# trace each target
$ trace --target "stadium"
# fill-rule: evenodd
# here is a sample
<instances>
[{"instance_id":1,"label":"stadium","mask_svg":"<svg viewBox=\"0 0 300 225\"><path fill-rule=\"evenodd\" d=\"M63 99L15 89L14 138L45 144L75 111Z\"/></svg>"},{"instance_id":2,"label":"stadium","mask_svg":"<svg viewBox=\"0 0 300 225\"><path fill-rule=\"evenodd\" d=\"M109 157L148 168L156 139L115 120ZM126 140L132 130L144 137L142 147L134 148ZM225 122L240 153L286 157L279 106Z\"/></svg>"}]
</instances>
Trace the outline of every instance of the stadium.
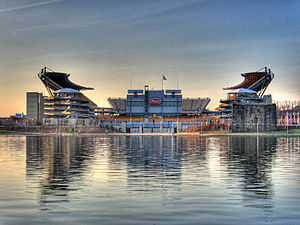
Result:
<instances>
[{"instance_id":1,"label":"stadium","mask_svg":"<svg viewBox=\"0 0 300 225\"><path fill-rule=\"evenodd\" d=\"M264 95L268 86L275 76L272 71L266 67L259 71L242 74L244 81L237 85L223 89L228 90L227 99L221 99L219 107L214 111L210 111L206 108L210 101L209 97L203 98L200 97L192 98L183 97L182 90L178 89L151 89L146 84L143 89L131 89L127 91L127 95L123 97L109 97L107 100L111 107L99 107L82 92L94 89L73 83L69 80L70 74L53 71L45 67L40 72L38 76L48 92L49 96L44 96L40 93L34 92L27 92L27 119L32 119L44 124L57 125L61 123L69 125L74 124L75 127L79 120L81 125L92 124L100 124L101 127L109 127L119 132L134 133L154 133L177 132L211 130L213 129L230 130L237 132L271 131L276 130L276 105L272 103L272 99L270 95Z\"/></svg>"},{"instance_id":2,"label":"stadium","mask_svg":"<svg viewBox=\"0 0 300 225\"><path fill-rule=\"evenodd\" d=\"M202 113L207 111L206 108L210 101L210 98L183 98L181 90L150 90L147 84L144 89L136 90L128 90L126 98L107 98L111 108L97 106L94 102L87 97L82 91L93 90L93 88L82 86L74 83L69 80L70 74L53 71L45 67L40 72L38 76L48 92L49 96L41 96L41 94L32 92L27 93L27 114L28 118L88 118L92 119L99 118L130 118L150 118L200 116Z\"/></svg>"}]
</instances>

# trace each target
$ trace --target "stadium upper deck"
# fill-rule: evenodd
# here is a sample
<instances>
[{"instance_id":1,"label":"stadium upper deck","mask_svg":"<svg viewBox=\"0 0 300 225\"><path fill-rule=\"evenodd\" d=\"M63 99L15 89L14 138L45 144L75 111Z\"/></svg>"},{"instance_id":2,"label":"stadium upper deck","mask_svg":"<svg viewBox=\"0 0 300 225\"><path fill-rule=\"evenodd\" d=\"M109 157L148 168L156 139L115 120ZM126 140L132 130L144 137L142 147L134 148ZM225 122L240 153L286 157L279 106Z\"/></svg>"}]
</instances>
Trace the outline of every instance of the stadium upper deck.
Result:
<instances>
[{"instance_id":1,"label":"stadium upper deck","mask_svg":"<svg viewBox=\"0 0 300 225\"><path fill-rule=\"evenodd\" d=\"M69 117L84 118L95 117L95 112L99 107L82 93L79 91L84 90L94 90L92 88L81 86L70 81L69 78L70 74L58 72L55 72L45 67L39 72L38 76L46 88L50 96L51 97L44 97L45 101L45 106L44 104L45 111L45 115L48 117L71 118Z\"/></svg>"},{"instance_id":2,"label":"stadium upper deck","mask_svg":"<svg viewBox=\"0 0 300 225\"><path fill-rule=\"evenodd\" d=\"M244 78L243 82L237 85L231 87L223 88L225 90L232 90L228 94L227 99L220 99L220 106L216 108L222 116L231 117L232 115L232 107L234 103L241 103L239 102L248 103L258 103L269 102L269 99L271 99L271 96L263 96L268 86L273 79L274 75L270 68L266 67L256 72L252 72L241 74Z\"/></svg>"}]
</instances>

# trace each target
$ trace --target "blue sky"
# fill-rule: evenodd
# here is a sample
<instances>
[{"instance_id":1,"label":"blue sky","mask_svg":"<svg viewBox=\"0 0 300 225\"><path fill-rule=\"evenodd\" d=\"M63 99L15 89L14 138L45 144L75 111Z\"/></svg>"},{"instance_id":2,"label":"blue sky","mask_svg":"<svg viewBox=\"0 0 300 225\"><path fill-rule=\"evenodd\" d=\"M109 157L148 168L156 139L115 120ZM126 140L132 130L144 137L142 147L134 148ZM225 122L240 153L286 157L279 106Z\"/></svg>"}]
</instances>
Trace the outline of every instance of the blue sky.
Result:
<instances>
[{"instance_id":1,"label":"blue sky","mask_svg":"<svg viewBox=\"0 0 300 225\"><path fill-rule=\"evenodd\" d=\"M161 73L167 77L165 88L177 88L177 79L185 97L210 97L212 101L208 108L213 109L217 106L219 99L227 94L222 88L240 83L242 79L240 73L254 71L270 65L276 76L267 91L276 100L300 100L299 86L300 44L300 0L255 0L251 1L237 0L174 0L170 1L116 0L103 1L97 0L0 0L0 86L0 116L5 116L19 112L25 112L25 91L37 91L47 93L36 75L42 67L46 66L56 71L71 73L71 80L81 85L94 87L95 91L86 91L85 94L95 101L98 105L107 106L106 97L125 97L131 78L133 88L141 88L148 83L152 89L161 88Z\"/></svg>"}]
</instances>

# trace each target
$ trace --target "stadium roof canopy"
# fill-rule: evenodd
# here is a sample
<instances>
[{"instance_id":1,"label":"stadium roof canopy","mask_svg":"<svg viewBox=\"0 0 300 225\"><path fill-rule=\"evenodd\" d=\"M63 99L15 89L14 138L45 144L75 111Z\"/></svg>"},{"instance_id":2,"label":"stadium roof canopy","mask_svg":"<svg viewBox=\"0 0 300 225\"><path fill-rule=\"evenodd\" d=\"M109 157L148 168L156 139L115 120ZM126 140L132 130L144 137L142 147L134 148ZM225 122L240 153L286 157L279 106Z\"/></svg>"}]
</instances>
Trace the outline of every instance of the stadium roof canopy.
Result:
<instances>
[{"instance_id":1,"label":"stadium roof canopy","mask_svg":"<svg viewBox=\"0 0 300 225\"><path fill-rule=\"evenodd\" d=\"M70 81L68 77L70 76L70 74L58 72L51 71L47 71L51 69L44 67L38 75L42 82L45 86L49 94L53 95L53 91L56 91L60 89L69 88L77 90L93 90L93 88L86 87L78 85Z\"/></svg>"},{"instance_id":2,"label":"stadium roof canopy","mask_svg":"<svg viewBox=\"0 0 300 225\"><path fill-rule=\"evenodd\" d=\"M265 77L265 73L263 72L254 72L250 73L246 73L241 75L244 77L244 81L241 83L237 85L231 87L223 88L225 90L231 90L235 89L244 88L248 89L252 87L251 86L257 82L261 79Z\"/></svg>"},{"instance_id":3,"label":"stadium roof canopy","mask_svg":"<svg viewBox=\"0 0 300 225\"><path fill-rule=\"evenodd\" d=\"M252 72L241 74L244 78L244 81L241 83L237 85L231 87L223 88L225 90L231 90L243 88L250 89L256 91L260 97L262 97L266 89L274 77L274 73L272 72L270 68L265 67L256 72ZM260 71L263 70L265 71Z\"/></svg>"}]
</instances>

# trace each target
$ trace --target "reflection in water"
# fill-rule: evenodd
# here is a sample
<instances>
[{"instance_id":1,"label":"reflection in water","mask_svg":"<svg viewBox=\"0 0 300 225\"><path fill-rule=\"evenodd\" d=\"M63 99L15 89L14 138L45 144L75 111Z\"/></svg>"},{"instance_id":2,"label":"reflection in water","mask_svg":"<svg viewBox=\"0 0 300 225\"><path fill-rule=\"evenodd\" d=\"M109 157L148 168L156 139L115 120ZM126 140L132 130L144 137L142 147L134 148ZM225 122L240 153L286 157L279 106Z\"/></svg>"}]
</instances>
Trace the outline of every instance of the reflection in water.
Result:
<instances>
[{"instance_id":1,"label":"reflection in water","mask_svg":"<svg viewBox=\"0 0 300 225\"><path fill-rule=\"evenodd\" d=\"M241 224L245 216L252 217L247 224L255 224L257 215L272 218L277 215L280 199L278 190L286 191L287 201L294 196L289 194L298 190L299 173L294 172L299 168L299 150L300 138L239 136L209 137L177 137L155 136L104 136L98 137L76 136L51 136L37 137L27 136L26 141L26 179L27 183L26 192L37 196L39 212L48 218L49 213L68 213L78 220L77 224L88 223L89 221L77 213L84 209L85 214L89 213L90 223L96 223L101 217L103 224L138 224L145 220L149 223L154 223L162 218L169 224L183 224L196 223L200 219L205 223L210 223L209 218L221 218L217 224ZM286 180L282 181L277 177L284 176ZM292 203L293 208L298 209L298 205ZM58 224L67 223L61 219ZM296 185L288 186L292 181Z\"/></svg>"},{"instance_id":2,"label":"reflection in water","mask_svg":"<svg viewBox=\"0 0 300 225\"><path fill-rule=\"evenodd\" d=\"M240 178L242 178L241 183L241 190L244 197L245 205L250 207L265 208L265 209L274 207L272 200L274 194L271 175L272 171L272 167L274 163L276 150L276 137L243 137L233 137L231 140L232 144L228 149L228 168L230 172L234 171L238 169Z\"/></svg>"},{"instance_id":3,"label":"reflection in water","mask_svg":"<svg viewBox=\"0 0 300 225\"><path fill-rule=\"evenodd\" d=\"M130 137L126 138L126 151L127 173L128 186L131 191L160 191L165 194L168 189L169 192L174 191L178 191L177 189L181 184L181 148L178 148L177 139L168 137L156 137L152 136L148 137ZM164 199L168 197L163 194Z\"/></svg>"},{"instance_id":4,"label":"reflection in water","mask_svg":"<svg viewBox=\"0 0 300 225\"><path fill-rule=\"evenodd\" d=\"M46 207L46 203L56 203L68 201L68 193L73 190L77 190L82 187L75 185L70 185L73 181L78 179L84 171L87 169L88 161L93 155L92 141L90 138L70 137L64 137L60 136L54 137L36 137L26 136L26 168L27 180L29 185L35 186L38 179L40 192L40 204Z\"/></svg>"},{"instance_id":5,"label":"reflection in water","mask_svg":"<svg viewBox=\"0 0 300 225\"><path fill-rule=\"evenodd\" d=\"M29 185L34 186L38 179L40 191L40 204L47 210L47 203L69 202L68 194L72 191L77 191L85 186L84 180L86 175L91 173L90 169L100 147L99 142L104 142L107 150L107 175L111 183L114 178L122 179L122 176L116 176L123 173L127 174L127 187L129 192L163 192L163 198L167 199L166 193L181 192L182 180L182 170L189 170L190 178L185 180L205 186L211 177L216 177L217 172L221 173L216 178L222 180L226 177L237 177L241 185L240 189L246 206L262 208L273 208L272 198L273 194L271 172L276 150L276 138L250 137L198 137L194 138L162 137L155 136L109 137L36 137L27 136L26 141L27 167L27 180Z\"/></svg>"}]
</instances>

